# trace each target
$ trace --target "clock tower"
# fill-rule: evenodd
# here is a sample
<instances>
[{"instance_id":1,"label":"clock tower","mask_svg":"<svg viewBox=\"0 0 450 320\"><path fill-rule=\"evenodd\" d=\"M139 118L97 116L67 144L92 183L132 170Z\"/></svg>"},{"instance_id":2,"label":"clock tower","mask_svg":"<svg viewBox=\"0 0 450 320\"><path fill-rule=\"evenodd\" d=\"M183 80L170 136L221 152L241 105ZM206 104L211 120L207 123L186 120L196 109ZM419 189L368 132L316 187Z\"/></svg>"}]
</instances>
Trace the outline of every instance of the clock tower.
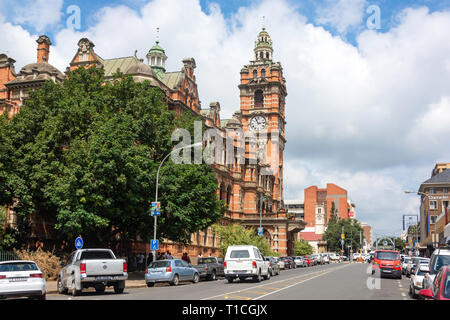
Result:
<instances>
[{"instance_id":1,"label":"clock tower","mask_svg":"<svg viewBox=\"0 0 450 320\"><path fill-rule=\"evenodd\" d=\"M278 209L282 208L283 194L283 154L286 142L285 133L285 99L287 95L285 80L281 63L273 61L273 50L271 37L263 26L255 42L254 56L250 63L242 68L239 87L240 91L240 108L244 133L247 137L252 136L256 138L256 144L253 149L247 138L246 149L246 158L251 160L257 158L254 174L247 174L246 178L257 184L262 184L264 191L267 191L266 184L273 184L267 198L272 198L271 211L275 213ZM257 204L260 197L256 191L254 198ZM258 214L260 208L255 208Z\"/></svg>"}]
</instances>

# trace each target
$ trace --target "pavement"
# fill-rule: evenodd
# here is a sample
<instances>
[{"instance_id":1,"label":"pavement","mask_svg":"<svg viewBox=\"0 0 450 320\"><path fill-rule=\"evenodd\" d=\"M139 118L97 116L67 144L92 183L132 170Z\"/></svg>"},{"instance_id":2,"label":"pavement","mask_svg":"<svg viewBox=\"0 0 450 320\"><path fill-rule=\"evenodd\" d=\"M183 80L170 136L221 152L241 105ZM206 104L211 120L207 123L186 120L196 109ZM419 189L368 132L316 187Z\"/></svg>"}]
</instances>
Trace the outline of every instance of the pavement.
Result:
<instances>
[{"instance_id":1,"label":"pavement","mask_svg":"<svg viewBox=\"0 0 450 320\"><path fill-rule=\"evenodd\" d=\"M145 272L132 272L128 273L128 280L126 280L125 284L125 288L128 289L133 289L138 288L147 287L145 280ZM46 294L58 294L57 286L57 282L56 280L52 281L47 280L46 283ZM95 289L91 288L87 289L84 289L84 291L91 291L89 290L95 291Z\"/></svg>"}]
</instances>

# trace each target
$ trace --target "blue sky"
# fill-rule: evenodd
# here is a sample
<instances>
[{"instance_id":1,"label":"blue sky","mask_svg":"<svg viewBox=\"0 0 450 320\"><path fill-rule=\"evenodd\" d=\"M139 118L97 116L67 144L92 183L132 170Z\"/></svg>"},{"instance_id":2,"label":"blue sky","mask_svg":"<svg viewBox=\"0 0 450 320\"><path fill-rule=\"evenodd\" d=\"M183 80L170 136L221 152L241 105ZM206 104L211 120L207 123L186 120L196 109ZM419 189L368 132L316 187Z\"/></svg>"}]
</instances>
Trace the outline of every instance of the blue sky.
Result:
<instances>
[{"instance_id":1,"label":"blue sky","mask_svg":"<svg viewBox=\"0 0 450 320\"><path fill-rule=\"evenodd\" d=\"M285 199L303 199L303 190L312 185L323 187L330 181L345 188L356 205L356 218L372 225L376 233L401 234L402 214L418 214L419 197L404 194L404 190L417 190L421 182L427 180L436 162L450 162L449 138L450 132L450 0L257 0L225 1L197 0L68 0L0 0L0 53L6 53L16 60L16 71L36 59L36 40L38 35L47 34L53 42L49 62L63 72L75 53L80 38L86 37L95 43L95 52L106 59L133 55L136 49L141 59L155 42L156 26L161 28L161 44L169 58L166 63L167 72L181 70L183 57L195 57L197 67L195 71L202 108L207 108L211 101L220 101L222 119L231 117L239 107L239 71L253 56L253 45L265 15L267 29L273 40L274 59L281 62L287 83L286 132L288 141L285 152ZM67 7L77 5L81 11L81 27L78 31L66 28ZM381 29L369 30L366 23L370 16L365 10L373 4L381 9Z\"/></svg>"}]
</instances>

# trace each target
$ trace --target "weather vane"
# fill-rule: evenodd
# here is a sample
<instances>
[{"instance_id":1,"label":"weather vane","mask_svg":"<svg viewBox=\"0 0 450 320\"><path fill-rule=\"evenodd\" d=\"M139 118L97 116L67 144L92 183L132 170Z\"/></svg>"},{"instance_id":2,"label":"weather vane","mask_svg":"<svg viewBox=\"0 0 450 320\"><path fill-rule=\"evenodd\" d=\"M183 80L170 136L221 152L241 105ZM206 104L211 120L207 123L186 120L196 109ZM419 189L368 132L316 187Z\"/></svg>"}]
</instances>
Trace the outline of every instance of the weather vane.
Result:
<instances>
[{"instance_id":1,"label":"weather vane","mask_svg":"<svg viewBox=\"0 0 450 320\"><path fill-rule=\"evenodd\" d=\"M156 39L157 37L156 42L158 45L159 43L159 27L157 27L157 32Z\"/></svg>"},{"instance_id":2,"label":"weather vane","mask_svg":"<svg viewBox=\"0 0 450 320\"><path fill-rule=\"evenodd\" d=\"M265 30L265 16L263 16L262 19L262 29Z\"/></svg>"}]
</instances>

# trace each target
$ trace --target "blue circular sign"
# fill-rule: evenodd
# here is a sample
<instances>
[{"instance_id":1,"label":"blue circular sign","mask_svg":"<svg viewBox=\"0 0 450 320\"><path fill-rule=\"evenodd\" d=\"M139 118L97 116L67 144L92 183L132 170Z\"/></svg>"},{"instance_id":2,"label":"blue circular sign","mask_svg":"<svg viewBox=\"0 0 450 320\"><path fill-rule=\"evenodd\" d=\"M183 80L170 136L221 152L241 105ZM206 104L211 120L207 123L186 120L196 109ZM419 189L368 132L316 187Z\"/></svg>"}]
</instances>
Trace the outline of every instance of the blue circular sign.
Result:
<instances>
[{"instance_id":1,"label":"blue circular sign","mask_svg":"<svg viewBox=\"0 0 450 320\"><path fill-rule=\"evenodd\" d=\"M82 248L83 246L83 241L81 237L77 237L75 241L75 246L77 250L78 248L78 250Z\"/></svg>"}]
</instances>

